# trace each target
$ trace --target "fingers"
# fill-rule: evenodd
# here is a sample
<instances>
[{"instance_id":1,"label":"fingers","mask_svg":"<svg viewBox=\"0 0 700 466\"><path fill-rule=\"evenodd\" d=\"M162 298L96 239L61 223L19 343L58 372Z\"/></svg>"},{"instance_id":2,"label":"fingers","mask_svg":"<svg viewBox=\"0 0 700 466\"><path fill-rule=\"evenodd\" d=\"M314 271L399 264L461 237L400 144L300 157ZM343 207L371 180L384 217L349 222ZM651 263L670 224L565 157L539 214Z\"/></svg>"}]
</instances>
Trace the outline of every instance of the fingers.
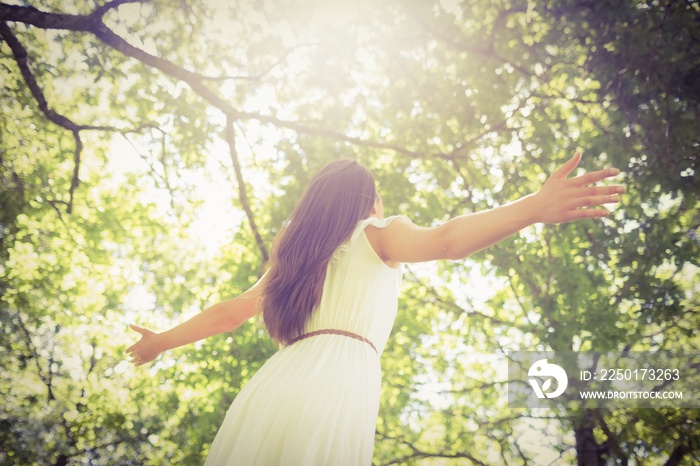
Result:
<instances>
[{"instance_id":1,"label":"fingers","mask_svg":"<svg viewBox=\"0 0 700 466\"><path fill-rule=\"evenodd\" d=\"M140 366L140 365L144 364L144 362L140 355L136 352L135 351L131 351L131 347L127 352L129 354L130 358L129 360L136 366Z\"/></svg>"},{"instance_id":2,"label":"fingers","mask_svg":"<svg viewBox=\"0 0 700 466\"><path fill-rule=\"evenodd\" d=\"M139 346L139 343L135 343L135 344L131 346L125 350L125 353L129 359L129 361L138 365L137 363L141 360L137 347Z\"/></svg>"},{"instance_id":3,"label":"fingers","mask_svg":"<svg viewBox=\"0 0 700 466\"><path fill-rule=\"evenodd\" d=\"M611 212L600 206L604 204L615 204L619 203L621 199L619 194L599 194L597 195L589 195L571 199L562 205L565 212L562 214L560 222L568 222L583 219L609 217ZM606 187L600 187L601 192L611 191ZM592 189L600 189L598 188L589 188Z\"/></svg>"},{"instance_id":4,"label":"fingers","mask_svg":"<svg viewBox=\"0 0 700 466\"><path fill-rule=\"evenodd\" d=\"M567 222L580 219L606 217L610 216L610 212L601 206L605 204L615 204L621 201L620 195L627 191L624 185L596 186L597 183L619 174L619 169L609 168L569 178L568 177L578 165L581 159L581 154L578 150L575 155L554 172L541 191L545 198L549 197L554 208L551 216L556 219L553 223Z\"/></svg>"},{"instance_id":5,"label":"fingers","mask_svg":"<svg viewBox=\"0 0 700 466\"><path fill-rule=\"evenodd\" d=\"M575 155L560 167L552 174L552 178L565 179L576 167L580 161L582 155L580 151L576 151Z\"/></svg>"},{"instance_id":6,"label":"fingers","mask_svg":"<svg viewBox=\"0 0 700 466\"><path fill-rule=\"evenodd\" d=\"M620 202L620 196L616 194L612 195L589 196L582 198L578 203L578 207L586 207L599 206L597 205L616 203Z\"/></svg>"},{"instance_id":7,"label":"fingers","mask_svg":"<svg viewBox=\"0 0 700 466\"><path fill-rule=\"evenodd\" d=\"M144 364L151 359L144 360L141 354L144 350L143 344L144 340L142 337L140 341L127 348L125 352L128 356L130 361L136 366L140 366ZM144 337L145 337L154 333L147 329L134 324L129 324L129 327L133 330L139 333Z\"/></svg>"},{"instance_id":8,"label":"fingers","mask_svg":"<svg viewBox=\"0 0 700 466\"><path fill-rule=\"evenodd\" d=\"M140 327L135 324L129 324L129 327L131 327L131 329L136 331L140 333L141 335L145 336L154 334L153 331L146 329L148 328Z\"/></svg>"},{"instance_id":9,"label":"fingers","mask_svg":"<svg viewBox=\"0 0 700 466\"><path fill-rule=\"evenodd\" d=\"M573 185L581 187L596 183L610 177L618 175L621 172L615 168L609 168L603 170L592 172L587 173L583 175L571 179Z\"/></svg>"},{"instance_id":10,"label":"fingers","mask_svg":"<svg viewBox=\"0 0 700 466\"><path fill-rule=\"evenodd\" d=\"M581 195L588 196L622 194L626 192L626 187L622 185L612 185L608 186L596 186L581 188L580 191Z\"/></svg>"},{"instance_id":11,"label":"fingers","mask_svg":"<svg viewBox=\"0 0 700 466\"><path fill-rule=\"evenodd\" d=\"M150 333L150 331L142 327L138 326L134 324L129 324L129 327L142 335L147 335L145 334Z\"/></svg>"},{"instance_id":12,"label":"fingers","mask_svg":"<svg viewBox=\"0 0 700 466\"><path fill-rule=\"evenodd\" d=\"M620 190L616 187L599 187L583 188L576 194L563 203L564 208L568 210L577 210L582 208L599 206L605 204L615 204L620 202L621 198L619 194ZM603 209L606 213L608 211Z\"/></svg>"}]
</instances>

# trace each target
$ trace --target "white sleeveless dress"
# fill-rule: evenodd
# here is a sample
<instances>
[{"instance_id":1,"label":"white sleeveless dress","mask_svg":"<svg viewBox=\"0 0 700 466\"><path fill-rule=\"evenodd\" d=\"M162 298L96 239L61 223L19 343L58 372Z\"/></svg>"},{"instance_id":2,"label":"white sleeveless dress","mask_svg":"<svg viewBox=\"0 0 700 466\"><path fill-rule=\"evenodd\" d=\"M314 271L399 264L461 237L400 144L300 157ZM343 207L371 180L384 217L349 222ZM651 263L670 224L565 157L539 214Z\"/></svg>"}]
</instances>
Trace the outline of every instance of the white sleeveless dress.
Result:
<instances>
[{"instance_id":1,"label":"white sleeveless dress","mask_svg":"<svg viewBox=\"0 0 700 466\"><path fill-rule=\"evenodd\" d=\"M380 355L367 343L344 335L321 334L297 342L281 349L266 362L235 398L211 446L205 466L366 466L371 464L381 385L379 357L385 346L395 319L402 276L401 267L391 269L377 255L363 232L367 226L385 227L399 216L382 219L373 217L360 221L349 240L339 247L328 266L321 299L307 322L305 333L326 329L337 329L351 332L369 339L375 346Z\"/></svg>"}]
</instances>

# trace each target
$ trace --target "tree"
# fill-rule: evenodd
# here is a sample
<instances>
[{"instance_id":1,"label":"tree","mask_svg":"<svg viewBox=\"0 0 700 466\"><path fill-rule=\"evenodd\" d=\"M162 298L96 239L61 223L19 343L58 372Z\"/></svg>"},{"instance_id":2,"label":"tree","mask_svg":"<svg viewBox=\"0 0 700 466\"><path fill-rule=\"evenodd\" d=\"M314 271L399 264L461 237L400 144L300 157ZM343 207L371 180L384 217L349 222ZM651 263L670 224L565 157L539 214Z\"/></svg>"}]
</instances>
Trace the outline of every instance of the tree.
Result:
<instances>
[{"instance_id":1,"label":"tree","mask_svg":"<svg viewBox=\"0 0 700 466\"><path fill-rule=\"evenodd\" d=\"M587 170L607 162L625 169L628 193L610 220L532 229L462 262L407 268L400 316L382 362L385 380L375 453L376 464L465 464L537 464L553 454L562 462L636 464L647 460L690 465L700 450L697 409L552 410L546 413L510 409L501 398L506 383L498 371L507 351L517 349L594 350L698 350L698 249L697 174L700 44L696 25L700 11L694 2L493 1L489 2L326 2L317 6L303 1L212 3L114 0L100 5L84 1L68 6L48 0L36 6L0 4L3 82L0 146L2 369L2 463L199 462L235 393L274 350L259 322L163 358L148 373L131 371L120 361L125 323L139 312L154 325L163 326L252 284L264 265L271 240L313 172L332 158L353 156L372 168L386 205L425 226L459 213L492 207L536 190L547 174L577 147L585 147ZM204 254L190 235L204 201L196 183L223 170L233 189L224 195L243 222L214 256ZM116 174L121 156L109 148L122 139L133 145L145 168Z\"/></svg>"}]
</instances>

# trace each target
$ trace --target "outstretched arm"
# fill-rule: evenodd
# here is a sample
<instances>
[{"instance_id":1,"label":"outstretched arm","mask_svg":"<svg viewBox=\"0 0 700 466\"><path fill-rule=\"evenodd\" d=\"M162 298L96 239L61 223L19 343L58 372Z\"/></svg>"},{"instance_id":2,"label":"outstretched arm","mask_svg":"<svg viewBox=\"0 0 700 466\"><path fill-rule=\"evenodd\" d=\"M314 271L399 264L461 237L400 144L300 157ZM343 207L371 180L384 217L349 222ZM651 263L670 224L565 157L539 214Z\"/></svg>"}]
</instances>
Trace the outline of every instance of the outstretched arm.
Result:
<instances>
[{"instance_id":1,"label":"outstretched arm","mask_svg":"<svg viewBox=\"0 0 700 466\"><path fill-rule=\"evenodd\" d=\"M580 219L603 217L610 214L606 209L594 206L619 202L619 195L625 191L624 186L591 186L598 182L618 174L620 170L608 169L589 173L573 178L567 178L580 162L581 155L579 151L572 158L554 172L538 192L506 205L477 213L462 215L451 219L438 227L426 228L418 227L407 221L398 219L386 228L380 229L370 227L366 230L369 241L382 259L387 263L402 262L419 262L443 259L462 259L502 240L528 226L538 222L554 224Z\"/></svg>"},{"instance_id":2,"label":"outstretched arm","mask_svg":"<svg viewBox=\"0 0 700 466\"><path fill-rule=\"evenodd\" d=\"M154 360L161 352L201 340L220 333L233 331L258 312L258 306L262 291L264 275L253 287L235 298L218 303L208 308L199 314L169 330L161 333L156 333L144 328L131 324L130 327L141 334L141 339L126 350L132 357L132 361L138 366Z\"/></svg>"}]
</instances>

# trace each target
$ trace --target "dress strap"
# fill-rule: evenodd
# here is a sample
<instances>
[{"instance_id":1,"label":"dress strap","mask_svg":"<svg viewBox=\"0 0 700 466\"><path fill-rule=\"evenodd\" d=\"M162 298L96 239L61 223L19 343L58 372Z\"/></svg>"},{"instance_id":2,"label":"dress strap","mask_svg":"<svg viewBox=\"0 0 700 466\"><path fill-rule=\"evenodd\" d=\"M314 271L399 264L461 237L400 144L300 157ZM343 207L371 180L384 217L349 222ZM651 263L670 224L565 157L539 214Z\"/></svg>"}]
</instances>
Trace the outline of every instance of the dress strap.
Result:
<instances>
[{"instance_id":1,"label":"dress strap","mask_svg":"<svg viewBox=\"0 0 700 466\"><path fill-rule=\"evenodd\" d=\"M347 331L335 329L323 329L321 330L313 331L299 336L293 339L289 343L288 347L299 341L315 336L325 334L329 334L345 336L351 338L367 343L378 355L378 352L374 344L368 339L360 335Z\"/></svg>"}]
</instances>

